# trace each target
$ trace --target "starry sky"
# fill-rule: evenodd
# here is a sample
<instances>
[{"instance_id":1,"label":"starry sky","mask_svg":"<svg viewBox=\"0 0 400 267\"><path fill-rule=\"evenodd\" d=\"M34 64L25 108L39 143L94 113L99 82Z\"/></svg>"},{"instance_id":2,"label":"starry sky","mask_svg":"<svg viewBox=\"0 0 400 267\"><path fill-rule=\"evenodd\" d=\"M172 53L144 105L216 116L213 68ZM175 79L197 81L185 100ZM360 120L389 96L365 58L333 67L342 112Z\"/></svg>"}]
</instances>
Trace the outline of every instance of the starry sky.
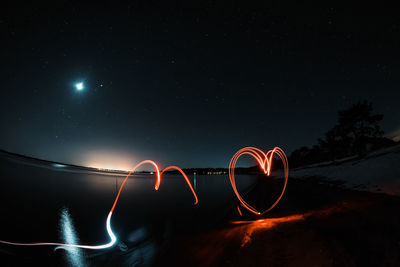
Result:
<instances>
[{"instance_id":1,"label":"starry sky","mask_svg":"<svg viewBox=\"0 0 400 267\"><path fill-rule=\"evenodd\" d=\"M184 167L227 167L231 156L242 146L254 146L265 149L280 145L288 154L298 147L312 144L335 124L337 112L358 101L367 100L372 102L376 111L385 115L382 126L387 134L400 130L400 66L400 20L396 10L377 6L337 9L303 5L298 7L295 2L280 6L267 1L263 4L246 6L228 1L204 1L183 3L140 1L85 4L78 1L56 1L51 5L32 2L6 5L0 12L1 51L0 56L0 149L44 159L95 167L128 169L141 160L152 159L164 164L174 164ZM83 90L77 90L75 84L83 81Z\"/></svg>"}]
</instances>

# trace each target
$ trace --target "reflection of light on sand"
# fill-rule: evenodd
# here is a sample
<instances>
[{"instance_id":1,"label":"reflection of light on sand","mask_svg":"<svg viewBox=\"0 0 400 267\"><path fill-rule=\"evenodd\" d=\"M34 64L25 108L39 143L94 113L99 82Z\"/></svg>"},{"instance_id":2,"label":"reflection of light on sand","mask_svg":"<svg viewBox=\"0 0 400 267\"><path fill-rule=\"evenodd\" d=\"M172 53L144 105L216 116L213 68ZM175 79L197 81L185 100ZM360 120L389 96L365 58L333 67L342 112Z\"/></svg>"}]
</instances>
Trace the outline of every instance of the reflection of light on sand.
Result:
<instances>
[{"instance_id":1,"label":"reflection of light on sand","mask_svg":"<svg viewBox=\"0 0 400 267\"><path fill-rule=\"evenodd\" d=\"M79 242L71 217L68 211L68 209L64 208L61 213L60 226L61 237L63 242L67 244L78 244ZM83 254L80 248L74 247L58 247L55 249L62 248L66 251L66 257L68 262L73 266L85 266L83 258Z\"/></svg>"},{"instance_id":2,"label":"reflection of light on sand","mask_svg":"<svg viewBox=\"0 0 400 267\"><path fill-rule=\"evenodd\" d=\"M300 221L304 220L310 216L326 216L332 213L342 209L342 208L338 206L336 207L331 207L319 210L310 211L302 214L297 214L284 217L274 218L259 219L254 221L234 221L230 223L240 226L238 228L234 228L229 231L231 231L244 233L241 244L241 248L251 242L253 234L258 231L263 231L271 229L277 226L282 224Z\"/></svg>"},{"instance_id":3,"label":"reflection of light on sand","mask_svg":"<svg viewBox=\"0 0 400 267\"><path fill-rule=\"evenodd\" d=\"M243 247L251 241L251 238L254 232L261 230L265 230L270 229L280 224L289 222L293 222L303 220L305 219L305 215L301 214L297 215L293 215L285 217L277 218L261 219L254 221L235 221L231 223L234 224L244 224L245 226L245 235L242 240L241 247Z\"/></svg>"}]
</instances>

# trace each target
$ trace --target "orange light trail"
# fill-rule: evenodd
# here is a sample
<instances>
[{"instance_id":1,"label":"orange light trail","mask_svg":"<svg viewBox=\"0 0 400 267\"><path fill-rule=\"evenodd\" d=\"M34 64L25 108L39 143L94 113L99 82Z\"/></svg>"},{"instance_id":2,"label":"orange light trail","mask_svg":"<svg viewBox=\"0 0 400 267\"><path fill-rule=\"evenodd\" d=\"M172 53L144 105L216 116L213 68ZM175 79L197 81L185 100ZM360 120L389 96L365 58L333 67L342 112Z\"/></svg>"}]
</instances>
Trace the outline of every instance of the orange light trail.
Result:
<instances>
[{"instance_id":1,"label":"orange light trail","mask_svg":"<svg viewBox=\"0 0 400 267\"><path fill-rule=\"evenodd\" d=\"M194 205L198 204L198 198L193 188L189 179L183 171L183 170L176 166L169 166L160 172L158 165L154 161L148 160L144 160L135 166L128 174L123 181L119 189L118 193L110 210L107 217L106 222L106 229L110 239L108 243L101 245L90 245L70 244L50 242L42 242L26 243L12 242L1 240L0 239L0 243L9 245L24 246L58 246L56 249L68 247L71 247L87 249L103 249L111 247L117 242L117 238L113 232L111 226L111 218L114 211L118 202L120 195L125 184L127 180L134 171L139 167L144 164L148 164L153 165L156 171L156 177L155 190L159 189L161 182L161 178L163 173L168 170L174 169L179 171L182 175L186 181L193 195L195 200Z\"/></svg>"},{"instance_id":2,"label":"orange light trail","mask_svg":"<svg viewBox=\"0 0 400 267\"><path fill-rule=\"evenodd\" d=\"M237 205L237 209L240 216L242 216L242 213L240 209L239 205Z\"/></svg>"},{"instance_id":3,"label":"orange light trail","mask_svg":"<svg viewBox=\"0 0 400 267\"><path fill-rule=\"evenodd\" d=\"M248 210L253 213L257 215L262 215L266 213L275 207L278 203L282 197L285 191L287 184L289 173L288 168L288 161L286 156L282 149L278 147L272 149L265 153L261 150L257 148L253 147L245 147L236 152L236 153L232 158L229 165L229 178L233 189L241 205ZM242 198L237 189L236 185L235 174L235 170L236 164L239 158L243 155L249 155L256 159L260 167L267 176L269 176L271 172L272 163L273 155L277 154L283 162L284 170L284 183L282 191L280 195L276 201L267 209L261 212L257 210L249 204ZM238 209L240 214L241 214L240 210Z\"/></svg>"}]
</instances>

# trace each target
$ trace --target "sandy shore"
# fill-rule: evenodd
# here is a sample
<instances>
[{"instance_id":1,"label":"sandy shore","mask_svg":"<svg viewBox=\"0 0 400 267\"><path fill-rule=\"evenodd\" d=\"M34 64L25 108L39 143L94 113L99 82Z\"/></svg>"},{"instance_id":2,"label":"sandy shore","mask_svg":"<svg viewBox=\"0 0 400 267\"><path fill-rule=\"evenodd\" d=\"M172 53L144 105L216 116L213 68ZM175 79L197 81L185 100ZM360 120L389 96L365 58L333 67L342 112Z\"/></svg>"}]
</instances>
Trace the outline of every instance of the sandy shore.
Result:
<instances>
[{"instance_id":1,"label":"sandy shore","mask_svg":"<svg viewBox=\"0 0 400 267\"><path fill-rule=\"evenodd\" d=\"M291 179L285 196L276 208L264 218L259 218L244 212L243 216L239 216L236 208L232 211L226 220L212 229L190 236L183 236L175 240L158 264L162 265L189 266L400 266L400 197L346 189L339 183L325 181L316 177L303 180ZM262 179L260 183L246 198L252 203L261 206L274 198L273 192L280 186L278 181Z\"/></svg>"}]
</instances>

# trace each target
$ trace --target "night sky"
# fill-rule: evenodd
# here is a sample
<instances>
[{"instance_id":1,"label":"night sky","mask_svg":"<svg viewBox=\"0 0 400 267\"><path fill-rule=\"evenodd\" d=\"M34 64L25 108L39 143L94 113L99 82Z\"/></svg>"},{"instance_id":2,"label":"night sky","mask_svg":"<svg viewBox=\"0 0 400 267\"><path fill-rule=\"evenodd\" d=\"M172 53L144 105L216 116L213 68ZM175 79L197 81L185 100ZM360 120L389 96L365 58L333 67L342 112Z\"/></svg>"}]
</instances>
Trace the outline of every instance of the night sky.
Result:
<instances>
[{"instance_id":1,"label":"night sky","mask_svg":"<svg viewBox=\"0 0 400 267\"><path fill-rule=\"evenodd\" d=\"M202 1L197 6L191 1L177 5L167 1L163 4L152 4L148 1L120 4L111 1L107 4L83 4L79 2L57 1L51 5L32 2L2 7L0 21L1 46L0 59L0 149L44 159L89 166L128 169L141 160L152 159L163 164L175 164L182 167L227 167L231 156L242 146L254 146L265 149L280 145L288 154L302 145L311 145L335 124L337 112L360 100L372 101L375 111L385 115L382 125L384 131L389 133L400 129L400 66L400 18L397 10L375 6L340 9L303 6L287 3L283 6L271 5L243 6L211 1ZM85 88L79 92L74 85L82 81Z\"/></svg>"}]
</instances>

